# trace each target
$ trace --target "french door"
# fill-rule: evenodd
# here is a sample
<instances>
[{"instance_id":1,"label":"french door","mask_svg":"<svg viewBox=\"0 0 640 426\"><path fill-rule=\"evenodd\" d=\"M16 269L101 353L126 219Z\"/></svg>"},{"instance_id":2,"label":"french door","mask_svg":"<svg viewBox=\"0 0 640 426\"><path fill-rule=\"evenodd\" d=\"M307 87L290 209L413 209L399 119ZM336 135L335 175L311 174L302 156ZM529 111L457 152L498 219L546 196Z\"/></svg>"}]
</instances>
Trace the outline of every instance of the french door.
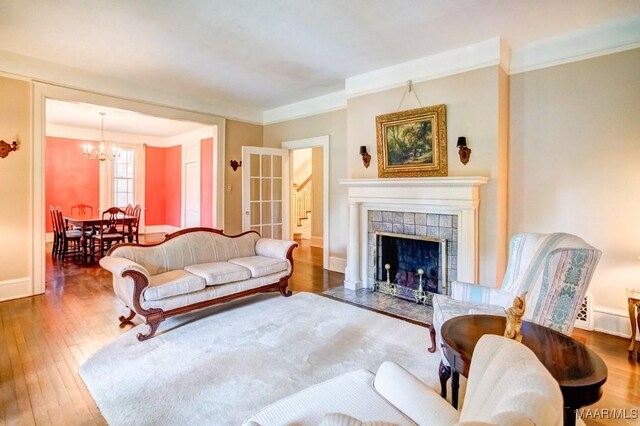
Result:
<instances>
[{"instance_id":1,"label":"french door","mask_svg":"<svg viewBox=\"0 0 640 426\"><path fill-rule=\"evenodd\" d=\"M243 217L243 231L254 230L258 232L265 238L281 239L289 236L289 151L285 149L242 146L242 195Z\"/></svg>"}]
</instances>

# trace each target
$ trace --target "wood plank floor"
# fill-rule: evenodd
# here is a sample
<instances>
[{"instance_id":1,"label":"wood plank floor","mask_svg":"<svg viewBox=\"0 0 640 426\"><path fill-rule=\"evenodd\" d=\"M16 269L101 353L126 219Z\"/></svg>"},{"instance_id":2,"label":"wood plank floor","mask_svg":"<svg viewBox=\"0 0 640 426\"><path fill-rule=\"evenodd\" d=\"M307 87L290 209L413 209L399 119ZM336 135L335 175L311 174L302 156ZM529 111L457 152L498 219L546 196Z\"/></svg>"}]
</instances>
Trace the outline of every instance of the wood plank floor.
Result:
<instances>
[{"instance_id":1,"label":"wood plank floor","mask_svg":"<svg viewBox=\"0 0 640 426\"><path fill-rule=\"evenodd\" d=\"M113 295L110 274L97 266L85 267L69 262L63 264L47 260L47 292L43 295L0 303L0 425L47 425L52 424L77 425L106 424L77 372L79 366L102 347L130 328L120 328L117 318L123 312ZM640 368L638 362L627 357L626 340L599 333L577 331L574 336L587 344L602 356L609 368L609 377L602 400L593 407L606 408L640 408ZM290 284L294 291L320 292L341 284L344 278L342 274L322 270L322 250L303 245L295 254L295 270ZM587 421L587 424L634 424L634 421Z\"/></svg>"}]
</instances>

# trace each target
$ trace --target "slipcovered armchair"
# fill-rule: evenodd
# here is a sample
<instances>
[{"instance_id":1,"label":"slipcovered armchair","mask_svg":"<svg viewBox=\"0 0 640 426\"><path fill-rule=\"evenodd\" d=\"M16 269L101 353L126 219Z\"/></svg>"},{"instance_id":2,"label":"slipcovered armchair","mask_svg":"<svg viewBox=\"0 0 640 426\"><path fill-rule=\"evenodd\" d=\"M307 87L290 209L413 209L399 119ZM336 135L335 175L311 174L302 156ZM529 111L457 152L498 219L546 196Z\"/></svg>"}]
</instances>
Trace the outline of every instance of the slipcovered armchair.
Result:
<instances>
[{"instance_id":1,"label":"slipcovered armchair","mask_svg":"<svg viewBox=\"0 0 640 426\"><path fill-rule=\"evenodd\" d=\"M504 279L500 289L462 282L452 282L450 296L442 295L434 295L433 304L433 324L430 328L432 345L429 351L434 352L441 344L440 328L445 321L456 316L471 314L505 315L505 309L511 305L515 296L527 292L526 300L527 306L523 319L551 328L568 335L572 332L577 314L585 295L596 266L601 256L601 252L574 235L562 233L543 234L523 233L512 237L509 247L509 259ZM446 382L449 373L448 362L443 355L441 365L442 395L446 397Z\"/></svg>"},{"instance_id":2,"label":"slipcovered armchair","mask_svg":"<svg viewBox=\"0 0 640 426\"><path fill-rule=\"evenodd\" d=\"M384 362L375 375L365 369L345 374L316 385L276 402L253 415L244 422L244 426L293 425L349 426L416 425L469 425L474 424L507 426L528 424L535 425L561 425L563 420L563 400L559 385L530 349L523 345L500 336L485 335L479 341L474 350L463 407L459 413L433 390L400 366L392 362Z\"/></svg>"}]
</instances>

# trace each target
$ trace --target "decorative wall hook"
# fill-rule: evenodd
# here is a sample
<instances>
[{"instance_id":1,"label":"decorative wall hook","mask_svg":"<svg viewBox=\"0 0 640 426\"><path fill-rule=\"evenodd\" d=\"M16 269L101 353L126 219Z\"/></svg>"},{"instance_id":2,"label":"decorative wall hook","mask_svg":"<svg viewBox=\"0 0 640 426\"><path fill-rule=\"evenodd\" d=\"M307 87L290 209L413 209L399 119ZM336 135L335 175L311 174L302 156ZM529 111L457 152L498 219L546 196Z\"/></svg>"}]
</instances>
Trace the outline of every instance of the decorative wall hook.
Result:
<instances>
[{"instance_id":1,"label":"decorative wall hook","mask_svg":"<svg viewBox=\"0 0 640 426\"><path fill-rule=\"evenodd\" d=\"M0 158L4 158L8 156L10 152L18 150L17 149L17 141L14 141L10 144L4 141L5 140L0 140Z\"/></svg>"},{"instance_id":2,"label":"decorative wall hook","mask_svg":"<svg viewBox=\"0 0 640 426\"><path fill-rule=\"evenodd\" d=\"M234 172L240 167L242 166L242 161L239 162L235 160L231 160L230 162L230 166L231 166Z\"/></svg>"},{"instance_id":3,"label":"decorative wall hook","mask_svg":"<svg viewBox=\"0 0 640 426\"><path fill-rule=\"evenodd\" d=\"M459 148L459 153L460 161L461 161L464 166L468 163L472 151L467 146L467 144L466 137L458 137L457 144L458 150Z\"/></svg>"},{"instance_id":4,"label":"decorative wall hook","mask_svg":"<svg viewBox=\"0 0 640 426\"><path fill-rule=\"evenodd\" d=\"M371 157L367 150L366 146L360 146L360 154L362 157L363 165L367 168L369 167L371 159Z\"/></svg>"}]
</instances>

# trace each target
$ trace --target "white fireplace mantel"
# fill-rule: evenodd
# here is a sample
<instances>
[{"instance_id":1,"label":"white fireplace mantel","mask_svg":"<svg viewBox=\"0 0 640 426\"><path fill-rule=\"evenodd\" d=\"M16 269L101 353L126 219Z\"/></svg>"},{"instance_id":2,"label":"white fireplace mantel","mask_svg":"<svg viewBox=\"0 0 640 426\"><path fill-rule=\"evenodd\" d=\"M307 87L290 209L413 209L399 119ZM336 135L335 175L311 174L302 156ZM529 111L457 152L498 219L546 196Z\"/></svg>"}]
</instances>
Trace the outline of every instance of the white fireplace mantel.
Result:
<instances>
[{"instance_id":1,"label":"white fireplace mantel","mask_svg":"<svg viewBox=\"0 0 640 426\"><path fill-rule=\"evenodd\" d=\"M455 215L458 217L458 281L477 282L478 278L478 211L480 200L480 187L488 182L488 177L459 177L359 179L338 180L339 184L348 186L349 214L349 242L347 250L347 267L345 271L345 287L352 289L362 288L367 281L368 217L369 210L428 213Z\"/></svg>"}]
</instances>

